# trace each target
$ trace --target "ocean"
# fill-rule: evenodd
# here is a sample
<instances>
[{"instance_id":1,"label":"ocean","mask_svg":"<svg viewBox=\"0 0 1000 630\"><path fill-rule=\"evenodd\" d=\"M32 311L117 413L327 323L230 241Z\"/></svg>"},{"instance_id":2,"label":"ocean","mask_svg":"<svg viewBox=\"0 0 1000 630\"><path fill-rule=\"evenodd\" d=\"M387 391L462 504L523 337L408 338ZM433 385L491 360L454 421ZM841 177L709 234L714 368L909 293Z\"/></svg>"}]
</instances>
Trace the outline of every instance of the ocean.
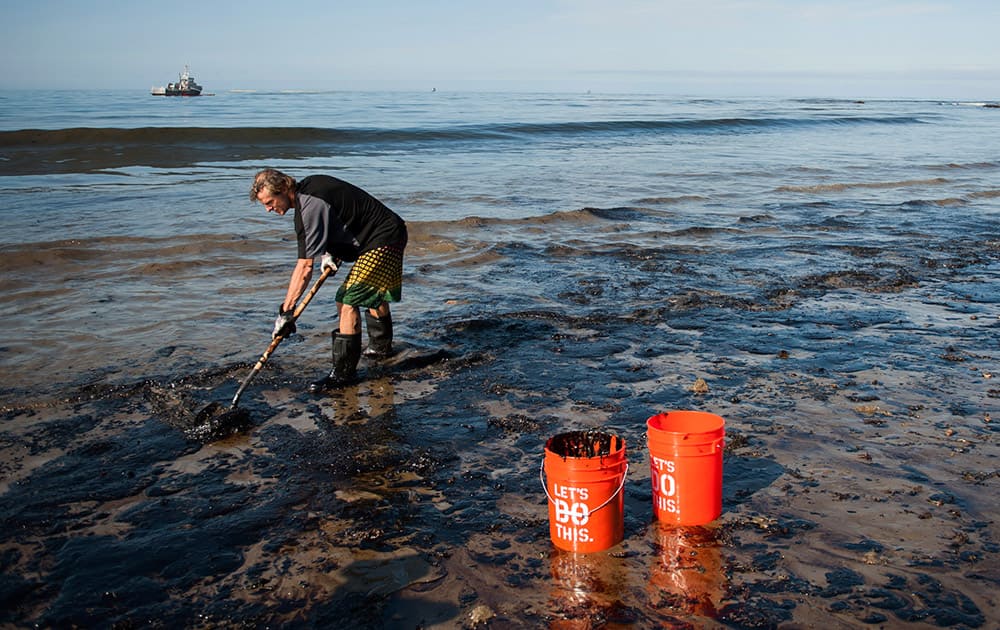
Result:
<instances>
[{"instance_id":1,"label":"ocean","mask_svg":"<svg viewBox=\"0 0 1000 630\"><path fill-rule=\"evenodd\" d=\"M126 379L145 376L162 346L232 342L254 329L264 334L294 254L290 223L276 220L248 201L249 182L258 168L276 166L300 178L311 173L331 173L373 192L416 228L436 231L435 250L424 262L419 241L413 247L415 267L433 264L444 272L445 285L424 290L425 274L406 293L419 312L440 310L437 292L463 299L489 292L511 300L560 307L559 290L531 280L557 262L545 252L567 246L579 249L569 265L584 273L606 249L697 247L723 248L700 258L706 270L733 256L776 277L829 271L845 245L921 250L927 237L899 234L912 225L948 242L991 232L998 206L997 111L979 103L809 100L711 100L622 95L387 93L222 93L202 98L156 98L133 92L48 92L39 94L7 93L0 102L4 222L0 239L5 259L3 311L13 334L2 354L11 385L35 386L80 380L79 371L125 370ZM469 231L462 227L479 218L495 224ZM454 287L456 265L465 282ZM847 223L831 231L823 223ZM677 283L661 278L664 290ZM193 318L210 321L185 326Z\"/></svg>"},{"instance_id":2,"label":"ocean","mask_svg":"<svg viewBox=\"0 0 1000 630\"><path fill-rule=\"evenodd\" d=\"M487 609L495 624L552 623L586 614L614 622L772 627L767 623L844 623L937 618L977 628L996 614L997 558L995 458L1000 289L1000 110L986 102L678 97L649 94L558 94L224 91L196 98L154 97L139 91L0 92L0 283L3 484L4 622L51 625L140 622L148 617L188 626L255 623L317 625L350 611L359 626L452 627ZM325 402L306 395L304 385L328 369L334 288L324 287L248 394L254 425L218 442L191 441L179 429L185 412L213 398L226 402L266 344L297 253L291 219L270 215L247 197L254 172L268 166L299 177L325 172L365 188L402 216L410 227L402 302L394 307L397 342L429 360L383 373L369 365L370 382ZM606 559L622 588L565 582L565 559L551 560L537 465L546 438L559 431L599 428L623 434L636 461L642 460L646 417L680 407L723 414L729 431L724 524L708 536L720 573L700 594L670 597L648 586L670 544L648 520L648 471L641 466L628 499L625 550ZM888 590L906 600L895 607L872 604L874 589ZM253 520L231 539L220 532L229 518ZM239 499L215 512L208 497L217 492ZM125 550L161 549L141 563ZM113 568L92 556L96 549L119 558Z\"/></svg>"}]
</instances>

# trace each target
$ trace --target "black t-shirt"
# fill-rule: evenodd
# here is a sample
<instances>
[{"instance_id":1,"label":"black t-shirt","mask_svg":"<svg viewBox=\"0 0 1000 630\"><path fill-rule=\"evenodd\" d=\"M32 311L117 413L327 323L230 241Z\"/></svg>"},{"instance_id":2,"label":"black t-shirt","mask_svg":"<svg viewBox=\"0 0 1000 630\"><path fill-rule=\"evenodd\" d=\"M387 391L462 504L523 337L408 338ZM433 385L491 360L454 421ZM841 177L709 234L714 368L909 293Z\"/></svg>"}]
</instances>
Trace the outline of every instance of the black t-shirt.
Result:
<instances>
[{"instance_id":1,"label":"black t-shirt","mask_svg":"<svg viewBox=\"0 0 1000 630\"><path fill-rule=\"evenodd\" d=\"M379 247L396 244L406 240L405 222L384 204L360 188L342 180L326 175L315 175L304 178L296 185L296 205L294 218L299 258L316 258L327 252L340 260L354 261L363 253Z\"/></svg>"}]
</instances>

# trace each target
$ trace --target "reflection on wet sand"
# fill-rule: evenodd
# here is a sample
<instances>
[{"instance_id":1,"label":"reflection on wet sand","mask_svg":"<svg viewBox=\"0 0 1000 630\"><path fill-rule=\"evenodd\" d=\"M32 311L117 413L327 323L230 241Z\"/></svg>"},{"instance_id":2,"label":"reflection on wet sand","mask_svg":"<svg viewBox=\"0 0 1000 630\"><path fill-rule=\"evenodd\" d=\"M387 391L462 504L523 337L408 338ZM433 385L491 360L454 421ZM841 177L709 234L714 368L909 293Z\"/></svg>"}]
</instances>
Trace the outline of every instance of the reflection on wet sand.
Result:
<instances>
[{"instance_id":1,"label":"reflection on wet sand","mask_svg":"<svg viewBox=\"0 0 1000 630\"><path fill-rule=\"evenodd\" d=\"M599 627L603 624L631 619L623 604L627 582L627 570L620 558L608 553L597 553L583 554L552 549L550 557L550 567L552 579L549 611L555 618L549 627L566 629Z\"/></svg>"},{"instance_id":2,"label":"reflection on wet sand","mask_svg":"<svg viewBox=\"0 0 1000 630\"><path fill-rule=\"evenodd\" d=\"M724 596L725 584L725 572L720 545L713 528L697 526L685 527L655 523L651 528L655 553L652 558L648 591L651 606L663 615L685 617L690 616L716 618Z\"/></svg>"},{"instance_id":3,"label":"reflection on wet sand","mask_svg":"<svg viewBox=\"0 0 1000 630\"><path fill-rule=\"evenodd\" d=\"M654 624L666 627L702 627L717 624L727 588L727 574L717 527L680 527L653 522L649 527L644 540L652 553L621 547L608 552L584 554L552 549L549 554L551 586L547 605L551 628L570 629L597 628L617 624Z\"/></svg>"},{"instance_id":4,"label":"reflection on wet sand","mask_svg":"<svg viewBox=\"0 0 1000 630\"><path fill-rule=\"evenodd\" d=\"M384 377L366 384L364 387L354 386L346 387L332 392L318 402L324 410L324 416L328 421L337 426L352 425L362 425L370 418L392 413L396 407L397 400L394 386L389 379Z\"/></svg>"}]
</instances>

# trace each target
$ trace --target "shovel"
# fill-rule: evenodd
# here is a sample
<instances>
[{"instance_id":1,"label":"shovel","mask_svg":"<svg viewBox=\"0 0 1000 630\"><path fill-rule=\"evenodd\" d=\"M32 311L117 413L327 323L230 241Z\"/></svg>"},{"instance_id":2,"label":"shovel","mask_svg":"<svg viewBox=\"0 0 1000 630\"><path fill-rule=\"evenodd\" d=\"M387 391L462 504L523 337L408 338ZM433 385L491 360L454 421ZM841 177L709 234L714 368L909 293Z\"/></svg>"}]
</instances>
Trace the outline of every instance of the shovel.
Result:
<instances>
[{"instance_id":1,"label":"shovel","mask_svg":"<svg viewBox=\"0 0 1000 630\"><path fill-rule=\"evenodd\" d=\"M238 424L245 420L246 412L236 408L245 389L261 370L272 354L285 337L278 334L271 342L236 392L228 409L218 402L211 402L197 414L195 422L202 432L216 432L218 427L227 424ZM294 309L291 321L296 321L325 281L337 271L327 266L308 292Z\"/></svg>"}]
</instances>

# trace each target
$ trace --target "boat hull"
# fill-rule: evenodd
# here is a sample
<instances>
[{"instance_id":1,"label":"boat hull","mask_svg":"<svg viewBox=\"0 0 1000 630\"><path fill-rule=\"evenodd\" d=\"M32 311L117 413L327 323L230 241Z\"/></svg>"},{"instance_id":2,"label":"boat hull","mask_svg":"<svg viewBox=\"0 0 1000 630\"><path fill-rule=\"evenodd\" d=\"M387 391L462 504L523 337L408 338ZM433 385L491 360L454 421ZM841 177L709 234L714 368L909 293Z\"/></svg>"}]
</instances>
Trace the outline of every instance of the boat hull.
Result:
<instances>
[{"instance_id":1,"label":"boat hull","mask_svg":"<svg viewBox=\"0 0 1000 630\"><path fill-rule=\"evenodd\" d=\"M201 91L194 91L190 90L184 91L168 91L164 90L160 91L155 90L151 92L151 95L168 96L201 96Z\"/></svg>"}]
</instances>

